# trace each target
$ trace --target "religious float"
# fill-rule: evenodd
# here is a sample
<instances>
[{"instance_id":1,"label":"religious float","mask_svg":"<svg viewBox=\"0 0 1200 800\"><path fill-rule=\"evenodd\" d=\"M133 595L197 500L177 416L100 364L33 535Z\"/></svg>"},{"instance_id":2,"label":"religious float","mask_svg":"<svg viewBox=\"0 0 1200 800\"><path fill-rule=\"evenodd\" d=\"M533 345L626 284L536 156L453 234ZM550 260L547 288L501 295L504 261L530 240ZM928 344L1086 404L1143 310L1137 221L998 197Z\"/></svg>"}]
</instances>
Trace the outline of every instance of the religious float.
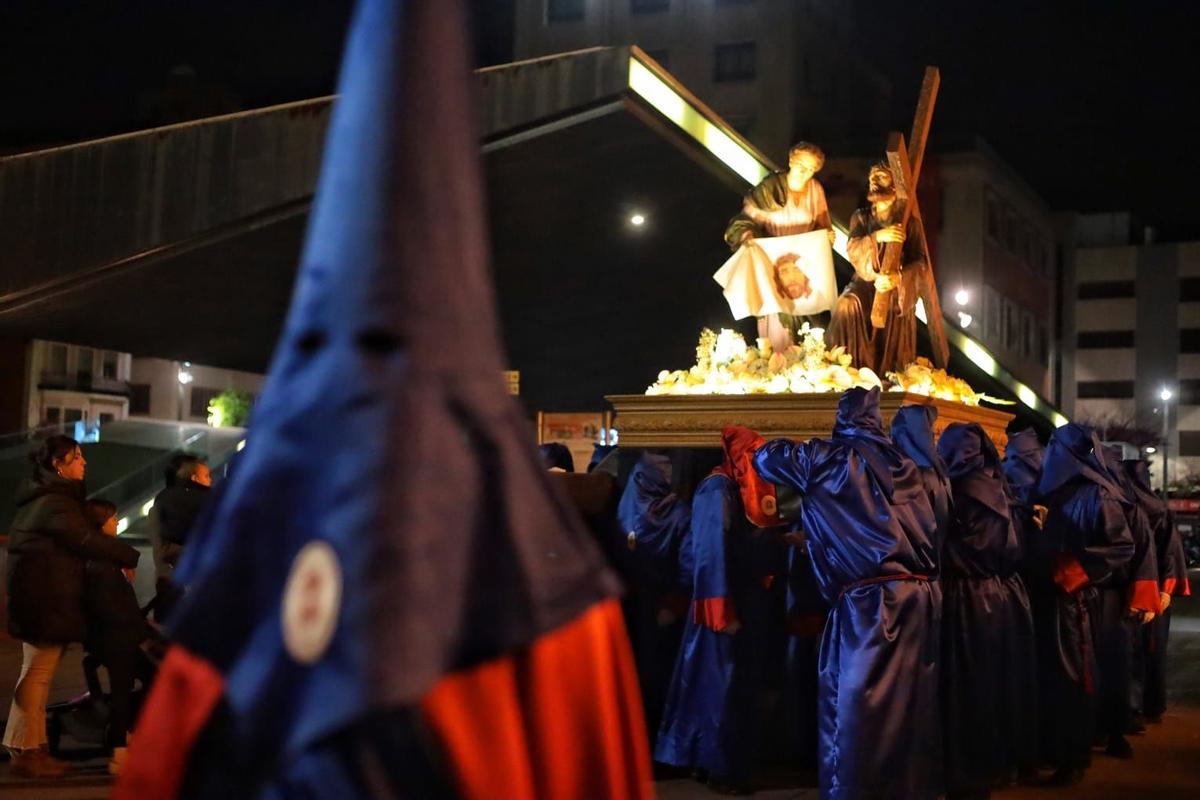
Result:
<instances>
[{"instance_id":1,"label":"religious float","mask_svg":"<svg viewBox=\"0 0 1200 800\"><path fill-rule=\"evenodd\" d=\"M899 133L889 135L886 160L872 166L867 177L867 206L852 214L846 250L855 275L838 295L831 252L835 234L822 187L815 177L825 160L818 146L802 141L788 151L788 170L768 175L745 196L742 209L730 222L724 237L733 254L712 277L724 293L734 319L757 318L758 336L752 346L733 330L701 332L695 364L686 370L664 370L643 395L610 395L624 448L719 447L725 425L745 425L767 437L806 439L831 434L841 393L854 386L882 389L881 410L886 426L900 406L917 403L936 406L935 435L954 422L978 422L1002 452L1011 414L981 406L980 402L1006 403L974 391L964 380L947 375L948 349L935 279L915 192L939 81L936 67L927 69L909 141ZM928 359L916 355L918 306L924 307L932 353ZM816 319L829 311L828 327L816 327Z\"/></svg>"}]
</instances>

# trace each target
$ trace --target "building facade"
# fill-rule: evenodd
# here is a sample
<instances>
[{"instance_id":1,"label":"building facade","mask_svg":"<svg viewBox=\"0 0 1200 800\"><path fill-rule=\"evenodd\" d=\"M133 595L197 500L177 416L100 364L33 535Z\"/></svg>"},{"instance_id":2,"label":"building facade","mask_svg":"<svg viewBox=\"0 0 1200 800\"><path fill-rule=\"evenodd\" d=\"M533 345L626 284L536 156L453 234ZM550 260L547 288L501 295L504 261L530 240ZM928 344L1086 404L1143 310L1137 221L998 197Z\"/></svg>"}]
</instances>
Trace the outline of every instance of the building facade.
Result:
<instances>
[{"instance_id":1,"label":"building facade","mask_svg":"<svg viewBox=\"0 0 1200 800\"><path fill-rule=\"evenodd\" d=\"M256 398L262 388L264 376L260 374L206 366L157 358L134 358L131 365L130 382L130 416L204 423L208 417L208 406L213 397L227 390L240 390Z\"/></svg>"},{"instance_id":2,"label":"building facade","mask_svg":"<svg viewBox=\"0 0 1200 800\"><path fill-rule=\"evenodd\" d=\"M1138 229L1129 213L1073 215L1064 224L1063 378L1061 404L1071 418L1101 426L1115 424L1157 433L1163 430L1163 387L1172 393L1166 404L1171 481L1200 473L1200 242L1156 243L1152 230Z\"/></svg>"},{"instance_id":3,"label":"building facade","mask_svg":"<svg viewBox=\"0 0 1200 800\"><path fill-rule=\"evenodd\" d=\"M124 353L52 341L34 340L28 344L25 361L26 366L24 427L30 428L76 422L103 422L127 418L129 410L131 355Z\"/></svg>"},{"instance_id":4,"label":"building facade","mask_svg":"<svg viewBox=\"0 0 1200 800\"><path fill-rule=\"evenodd\" d=\"M861 152L881 146L888 130L891 93L890 81L858 54L862 43L852 41L856 2L829 0L516 0L514 54L520 60L601 45L637 44L774 161L785 164L787 148L799 138L816 142L832 154Z\"/></svg>"},{"instance_id":5,"label":"building facade","mask_svg":"<svg viewBox=\"0 0 1200 800\"><path fill-rule=\"evenodd\" d=\"M206 421L208 404L214 396L232 388L257 396L265 379L259 374L153 358L137 358L130 354L86 346L34 339L21 348L25 369L24 386L8 386L6 392L19 393L23 400L23 417L7 421L5 432L78 422L99 424L129 418L147 418L202 423Z\"/></svg>"}]
</instances>

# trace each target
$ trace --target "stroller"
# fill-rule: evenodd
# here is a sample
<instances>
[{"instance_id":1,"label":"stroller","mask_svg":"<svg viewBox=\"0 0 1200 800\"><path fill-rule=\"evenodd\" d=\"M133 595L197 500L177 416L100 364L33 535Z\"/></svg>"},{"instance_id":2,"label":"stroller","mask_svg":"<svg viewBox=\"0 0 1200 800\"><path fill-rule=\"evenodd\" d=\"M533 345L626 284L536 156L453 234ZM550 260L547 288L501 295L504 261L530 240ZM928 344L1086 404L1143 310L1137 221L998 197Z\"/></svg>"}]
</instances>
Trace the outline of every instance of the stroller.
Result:
<instances>
[{"instance_id":1,"label":"stroller","mask_svg":"<svg viewBox=\"0 0 1200 800\"><path fill-rule=\"evenodd\" d=\"M47 706L47 732L48 746L52 755L61 756L64 735L84 749L103 749L111 710L109 693L104 692L98 672L104 664L99 656L89 652L84 657L82 667L87 688L85 693L67 701ZM165 648L165 642L158 637L144 641L137 658L134 673L136 681L130 699L130 719L136 719L142 704L149 691ZM156 604L153 599L142 611L147 615Z\"/></svg>"}]
</instances>

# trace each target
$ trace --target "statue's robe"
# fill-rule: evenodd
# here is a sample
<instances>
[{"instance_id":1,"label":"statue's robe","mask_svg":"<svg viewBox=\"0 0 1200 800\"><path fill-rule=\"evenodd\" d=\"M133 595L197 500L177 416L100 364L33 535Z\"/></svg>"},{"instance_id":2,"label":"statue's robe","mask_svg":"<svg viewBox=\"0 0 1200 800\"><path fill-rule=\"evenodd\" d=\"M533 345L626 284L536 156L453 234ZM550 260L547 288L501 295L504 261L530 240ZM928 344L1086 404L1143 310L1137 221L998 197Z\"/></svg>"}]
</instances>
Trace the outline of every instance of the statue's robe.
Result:
<instances>
[{"instance_id":1,"label":"statue's robe","mask_svg":"<svg viewBox=\"0 0 1200 800\"><path fill-rule=\"evenodd\" d=\"M1039 665L1040 709L1044 756L1059 770L1083 769L1088 766L1096 719L1098 682L1095 637L1099 618L1100 590L1134 555L1134 542L1123 507L1122 492L1113 482L1095 452L1103 447L1088 428L1072 423L1056 429L1046 450L1038 493L1049 512L1042 532L1030 540L1030 572L1048 602L1036 608L1035 627Z\"/></svg>"},{"instance_id":2,"label":"statue's robe","mask_svg":"<svg viewBox=\"0 0 1200 800\"><path fill-rule=\"evenodd\" d=\"M834 799L888 797L933 798L941 787L941 730L938 695L938 672L941 608L935 547L936 519L917 467L886 436L878 410L879 390L851 389L842 396L832 439L799 443L779 438L758 450L754 464L762 479L800 494L800 516L821 595L832 609L822 635L818 685L819 777L822 797Z\"/></svg>"},{"instance_id":3,"label":"statue's robe","mask_svg":"<svg viewBox=\"0 0 1200 800\"><path fill-rule=\"evenodd\" d=\"M747 234L756 238L791 235L832 228L832 222L824 189L817 179L811 178L801 193L792 193L787 187L787 172L776 172L767 176L744 196L743 210L731 219L726 229L724 238L731 251L736 251L742 244ZM759 320L758 336L771 338L773 345L784 343L783 334L793 341L802 318L780 313Z\"/></svg>"},{"instance_id":4,"label":"statue's robe","mask_svg":"<svg viewBox=\"0 0 1200 800\"><path fill-rule=\"evenodd\" d=\"M978 423L949 425L937 444L946 465L953 490L953 520L942 551L943 623L942 699L945 724L946 789L951 795L985 796L991 787L1015 771L1028 773L1037 767L1036 662L1032 613L1028 594L1018 570L1023 555L1016 526L1010 512L1012 501L996 448Z\"/></svg>"},{"instance_id":5,"label":"statue's robe","mask_svg":"<svg viewBox=\"0 0 1200 800\"><path fill-rule=\"evenodd\" d=\"M691 573L683 574L680 565L681 547L690 546L691 505L672 489L670 460L668 455L646 452L631 471L617 510L620 531L625 538L622 556L623 572L628 583L623 603L646 708L647 730L656 732L683 630L691 593Z\"/></svg>"},{"instance_id":6,"label":"statue's robe","mask_svg":"<svg viewBox=\"0 0 1200 800\"><path fill-rule=\"evenodd\" d=\"M767 647L771 587L778 564L779 529L758 529L748 520L739 487L734 461L747 455L746 449L727 448L726 462L699 485L692 504L690 545L682 560L692 574L692 600L654 749L654 759L662 763L706 771L712 778L739 786L749 782L758 729L757 696L762 679Z\"/></svg>"},{"instance_id":7,"label":"statue's robe","mask_svg":"<svg viewBox=\"0 0 1200 800\"><path fill-rule=\"evenodd\" d=\"M887 371L901 370L916 358L916 303L928 279L929 261L922 242L918 220L909 218L902 253L902 268L896 288L891 294L885 328L876 330L872 325L871 314L875 296L874 282L882 266L884 244L876 242L872 235L877 230L900 222L899 204L893 204L890 217L884 221L876 217L872 207L857 209L851 218L847 251L856 275L842 292L834 308L825 338L828 347L843 346L852 356L856 367L870 367L882 376Z\"/></svg>"},{"instance_id":8,"label":"statue's robe","mask_svg":"<svg viewBox=\"0 0 1200 800\"><path fill-rule=\"evenodd\" d=\"M1153 531L1158 571L1158 591L1173 597L1190 595L1185 556L1181 540L1167 505L1150 487L1150 478L1146 461L1124 461L1122 466L1128 474L1138 502ZM1161 718L1166 709L1166 661L1171 615L1169 607L1135 634L1135 647L1142 685L1140 708L1145 717L1153 720Z\"/></svg>"}]
</instances>

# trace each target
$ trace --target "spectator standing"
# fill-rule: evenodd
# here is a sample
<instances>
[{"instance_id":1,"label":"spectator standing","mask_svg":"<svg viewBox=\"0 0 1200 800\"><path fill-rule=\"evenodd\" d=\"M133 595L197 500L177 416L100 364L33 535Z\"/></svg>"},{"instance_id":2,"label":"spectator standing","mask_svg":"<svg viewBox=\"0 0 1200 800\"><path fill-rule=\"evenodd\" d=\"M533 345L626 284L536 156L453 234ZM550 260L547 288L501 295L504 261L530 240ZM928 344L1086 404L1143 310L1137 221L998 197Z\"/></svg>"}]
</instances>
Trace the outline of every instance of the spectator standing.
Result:
<instances>
[{"instance_id":1,"label":"spectator standing","mask_svg":"<svg viewBox=\"0 0 1200 800\"><path fill-rule=\"evenodd\" d=\"M11 773L28 777L51 777L63 774L67 764L48 755L45 708L50 686L65 644L83 641L87 635L84 595L85 561L90 558L108 561L120 567L136 567L139 553L124 543L100 533L85 517L83 481L87 463L75 439L64 436L51 436L34 452L32 474L18 486L15 513L8 546L7 584L10 634L22 641L23 661L2 742L12 755Z\"/></svg>"},{"instance_id":2,"label":"spectator standing","mask_svg":"<svg viewBox=\"0 0 1200 800\"><path fill-rule=\"evenodd\" d=\"M188 454L176 454L165 471L166 486L156 497L148 519L156 572L156 589L155 612L157 621L165 620L181 596L181 591L172 581L174 569L182 553L189 532L207 500L212 481L209 468L199 457Z\"/></svg>"}]
</instances>

